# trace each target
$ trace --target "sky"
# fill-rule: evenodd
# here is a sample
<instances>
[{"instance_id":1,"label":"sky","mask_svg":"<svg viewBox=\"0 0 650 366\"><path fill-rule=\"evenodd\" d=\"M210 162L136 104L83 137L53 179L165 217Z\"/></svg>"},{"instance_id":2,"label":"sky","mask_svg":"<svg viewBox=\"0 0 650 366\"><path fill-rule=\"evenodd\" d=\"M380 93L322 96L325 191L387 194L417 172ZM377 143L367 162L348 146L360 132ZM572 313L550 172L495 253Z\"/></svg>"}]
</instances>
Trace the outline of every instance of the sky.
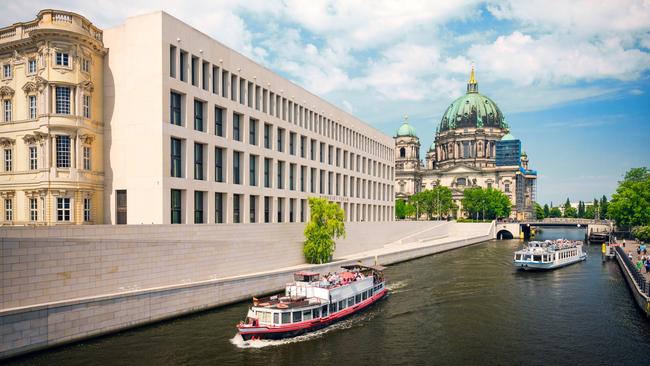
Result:
<instances>
[{"instance_id":1,"label":"sky","mask_svg":"<svg viewBox=\"0 0 650 366\"><path fill-rule=\"evenodd\" d=\"M493 99L503 112L514 136L520 139L530 159L530 168L538 170L537 202L558 204L569 198L574 202L612 194L625 171L633 167L650 166L650 0L480 1L290 0L204 1L33 0L3 4L0 26L33 19L41 8L53 8L79 12L101 28L117 27L127 17L159 10L165 11L356 116L392 137L406 114L418 133L423 151L430 145L443 113L453 100L464 93L471 65L475 65L479 91Z\"/></svg>"}]
</instances>

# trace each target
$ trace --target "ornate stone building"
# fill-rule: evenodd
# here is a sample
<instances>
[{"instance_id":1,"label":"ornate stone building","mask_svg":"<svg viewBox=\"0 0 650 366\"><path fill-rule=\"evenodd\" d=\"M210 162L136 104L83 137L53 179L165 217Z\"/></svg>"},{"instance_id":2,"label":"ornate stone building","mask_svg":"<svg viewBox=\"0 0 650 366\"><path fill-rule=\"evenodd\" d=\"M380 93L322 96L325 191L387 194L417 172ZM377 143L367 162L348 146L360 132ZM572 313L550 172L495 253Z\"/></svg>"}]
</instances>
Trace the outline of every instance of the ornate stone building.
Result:
<instances>
[{"instance_id":1,"label":"ornate stone building","mask_svg":"<svg viewBox=\"0 0 650 366\"><path fill-rule=\"evenodd\" d=\"M102 87L103 59L106 52L102 42L102 32L82 16L64 11L42 10L34 21L19 23L0 29L0 147L1 151L0 184L1 225L10 224L103 223L103 172L102 149L103 140L102 103Z\"/></svg>"},{"instance_id":2,"label":"ornate stone building","mask_svg":"<svg viewBox=\"0 0 650 366\"><path fill-rule=\"evenodd\" d=\"M486 96L478 93L478 86L472 68L466 94L457 99L447 108L437 129L434 141L427 150L424 162L419 157L420 142L414 128L405 120L395 134L396 154L396 163L395 186L396 198L406 199L413 194L440 184L451 188L454 201L462 209L456 214L463 215L461 201L465 188L472 187L496 188L501 190L512 200L512 218L525 219L532 217L535 192L536 172L528 169L528 157L521 149L521 142L509 134L509 128L502 113L496 103Z\"/></svg>"}]
</instances>

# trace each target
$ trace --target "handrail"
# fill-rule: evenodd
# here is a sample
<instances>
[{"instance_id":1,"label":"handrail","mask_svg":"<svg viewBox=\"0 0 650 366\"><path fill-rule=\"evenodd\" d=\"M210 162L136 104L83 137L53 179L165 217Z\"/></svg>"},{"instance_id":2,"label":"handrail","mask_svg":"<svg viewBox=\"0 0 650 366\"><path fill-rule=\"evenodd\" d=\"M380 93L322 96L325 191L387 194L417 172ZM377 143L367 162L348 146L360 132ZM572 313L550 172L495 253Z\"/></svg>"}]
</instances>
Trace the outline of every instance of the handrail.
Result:
<instances>
[{"instance_id":1,"label":"handrail","mask_svg":"<svg viewBox=\"0 0 650 366\"><path fill-rule=\"evenodd\" d=\"M622 247L617 246L615 249L626 267L631 274L636 284L642 292L648 296L650 296L650 281L646 281L643 275L632 262L626 254Z\"/></svg>"}]
</instances>

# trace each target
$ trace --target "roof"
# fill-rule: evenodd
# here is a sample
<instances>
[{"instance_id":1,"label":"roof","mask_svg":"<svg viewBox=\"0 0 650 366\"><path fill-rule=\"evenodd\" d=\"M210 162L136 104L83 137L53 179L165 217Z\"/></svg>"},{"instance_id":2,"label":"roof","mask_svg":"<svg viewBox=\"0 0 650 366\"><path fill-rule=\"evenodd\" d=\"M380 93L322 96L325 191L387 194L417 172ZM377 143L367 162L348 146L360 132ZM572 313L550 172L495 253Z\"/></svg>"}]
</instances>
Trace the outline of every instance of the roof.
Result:
<instances>
[{"instance_id":1,"label":"roof","mask_svg":"<svg viewBox=\"0 0 650 366\"><path fill-rule=\"evenodd\" d=\"M295 275L306 276L310 276L319 275L319 273L311 271L299 271L294 273Z\"/></svg>"},{"instance_id":2,"label":"roof","mask_svg":"<svg viewBox=\"0 0 650 366\"><path fill-rule=\"evenodd\" d=\"M404 137L408 136L413 137L417 137L416 129L412 126L405 120L403 124L399 127L396 133L396 137Z\"/></svg>"},{"instance_id":3,"label":"roof","mask_svg":"<svg viewBox=\"0 0 650 366\"><path fill-rule=\"evenodd\" d=\"M502 141L507 141L516 140L516 139L512 134L508 133L502 137L501 140Z\"/></svg>"}]
</instances>

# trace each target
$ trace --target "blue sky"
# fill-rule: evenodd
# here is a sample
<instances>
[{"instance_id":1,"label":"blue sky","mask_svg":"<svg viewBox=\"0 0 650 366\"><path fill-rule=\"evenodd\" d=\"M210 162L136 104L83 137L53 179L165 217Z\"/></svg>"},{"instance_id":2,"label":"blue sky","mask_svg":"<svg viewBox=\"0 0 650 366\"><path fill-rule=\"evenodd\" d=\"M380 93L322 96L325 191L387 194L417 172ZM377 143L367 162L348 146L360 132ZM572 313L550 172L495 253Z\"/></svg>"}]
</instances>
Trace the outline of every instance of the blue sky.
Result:
<instances>
[{"instance_id":1,"label":"blue sky","mask_svg":"<svg viewBox=\"0 0 650 366\"><path fill-rule=\"evenodd\" d=\"M475 64L480 91L495 100L504 113L514 135L521 139L533 169L539 172L538 201L543 203L584 200L611 194L627 168L650 165L650 2L642 0L594 1L427 1L292 0L204 1L36 1L4 3L0 18L1 25L33 19L41 8L56 8L79 12L102 28L117 26L127 17L162 9L391 135L399 126L405 113L417 129L423 148L431 144L436 127L447 106L463 93L471 64Z\"/></svg>"}]
</instances>

